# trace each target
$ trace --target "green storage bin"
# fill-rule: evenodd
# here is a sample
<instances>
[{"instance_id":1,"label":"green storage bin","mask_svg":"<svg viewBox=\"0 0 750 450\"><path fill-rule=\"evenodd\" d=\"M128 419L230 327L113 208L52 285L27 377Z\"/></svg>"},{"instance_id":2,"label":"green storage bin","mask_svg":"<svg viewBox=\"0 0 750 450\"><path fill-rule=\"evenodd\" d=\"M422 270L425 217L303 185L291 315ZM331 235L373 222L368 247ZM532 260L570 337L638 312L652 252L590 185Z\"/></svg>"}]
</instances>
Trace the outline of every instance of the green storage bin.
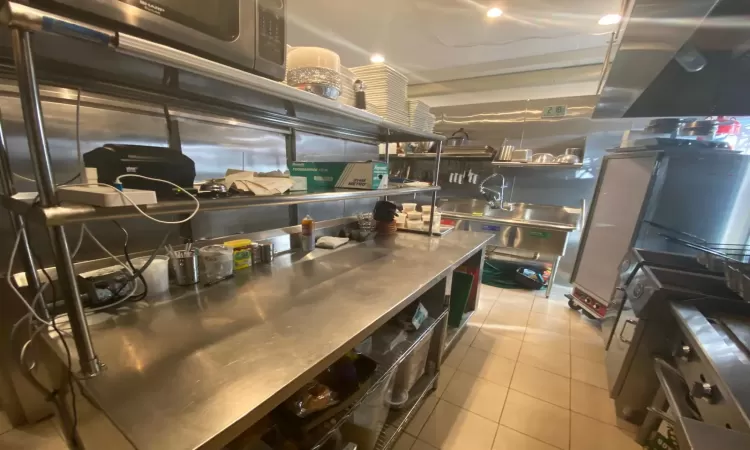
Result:
<instances>
[{"instance_id":1,"label":"green storage bin","mask_svg":"<svg viewBox=\"0 0 750 450\"><path fill-rule=\"evenodd\" d=\"M454 271L451 287L451 294L448 321L448 325L455 328L460 326L472 290L474 279L474 275Z\"/></svg>"}]
</instances>

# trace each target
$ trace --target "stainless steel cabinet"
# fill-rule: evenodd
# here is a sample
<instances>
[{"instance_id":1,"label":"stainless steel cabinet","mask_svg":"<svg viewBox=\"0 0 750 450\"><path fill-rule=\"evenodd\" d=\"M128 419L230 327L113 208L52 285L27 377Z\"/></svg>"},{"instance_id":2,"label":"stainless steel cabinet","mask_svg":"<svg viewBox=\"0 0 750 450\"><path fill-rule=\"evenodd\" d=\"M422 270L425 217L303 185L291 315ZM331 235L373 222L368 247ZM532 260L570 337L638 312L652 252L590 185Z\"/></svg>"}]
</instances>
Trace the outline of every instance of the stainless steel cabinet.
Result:
<instances>
[{"instance_id":1,"label":"stainless steel cabinet","mask_svg":"<svg viewBox=\"0 0 750 450\"><path fill-rule=\"evenodd\" d=\"M625 364L628 350L633 342L636 338L636 329L638 320L629 301L626 301L618 318L611 318L610 322L614 329L606 356L606 364L610 393L614 396L621 387L622 381L618 382L618 375L626 373L622 369ZM616 298L620 299L624 298L623 292L618 291Z\"/></svg>"}]
</instances>

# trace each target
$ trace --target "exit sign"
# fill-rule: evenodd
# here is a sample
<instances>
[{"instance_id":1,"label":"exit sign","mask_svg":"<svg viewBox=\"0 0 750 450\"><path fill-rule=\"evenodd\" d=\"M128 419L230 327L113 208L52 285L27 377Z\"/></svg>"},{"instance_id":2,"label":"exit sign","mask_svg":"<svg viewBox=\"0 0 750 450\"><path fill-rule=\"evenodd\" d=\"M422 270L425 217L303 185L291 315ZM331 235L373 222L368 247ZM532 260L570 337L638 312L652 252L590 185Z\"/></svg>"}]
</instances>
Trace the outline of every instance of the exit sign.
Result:
<instances>
[{"instance_id":1,"label":"exit sign","mask_svg":"<svg viewBox=\"0 0 750 450\"><path fill-rule=\"evenodd\" d=\"M565 117L567 110L567 105L555 105L551 106L547 106L543 108L542 118L559 117Z\"/></svg>"}]
</instances>

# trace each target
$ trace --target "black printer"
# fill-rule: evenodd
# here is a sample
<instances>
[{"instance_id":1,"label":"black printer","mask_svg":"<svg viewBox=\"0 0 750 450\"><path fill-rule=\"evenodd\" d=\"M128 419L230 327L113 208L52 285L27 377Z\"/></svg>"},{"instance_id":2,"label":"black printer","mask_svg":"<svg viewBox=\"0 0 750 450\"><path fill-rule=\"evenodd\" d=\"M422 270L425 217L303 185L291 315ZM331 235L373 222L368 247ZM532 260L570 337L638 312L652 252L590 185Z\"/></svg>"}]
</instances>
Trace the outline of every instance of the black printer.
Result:
<instances>
[{"instance_id":1,"label":"black printer","mask_svg":"<svg viewBox=\"0 0 750 450\"><path fill-rule=\"evenodd\" d=\"M193 189L196 174L194 161L186 155L167 147L113 144L107 144L84 154L83 159L85 167L96 168L99 182L114 185L117 177L126 174L134 174L169 181L185 189ZM158 198L163 199L177 196L176 189L168 184L135 177L126 177L121 180L124 188L155 191Z\"/></svg>"}]
</instances>

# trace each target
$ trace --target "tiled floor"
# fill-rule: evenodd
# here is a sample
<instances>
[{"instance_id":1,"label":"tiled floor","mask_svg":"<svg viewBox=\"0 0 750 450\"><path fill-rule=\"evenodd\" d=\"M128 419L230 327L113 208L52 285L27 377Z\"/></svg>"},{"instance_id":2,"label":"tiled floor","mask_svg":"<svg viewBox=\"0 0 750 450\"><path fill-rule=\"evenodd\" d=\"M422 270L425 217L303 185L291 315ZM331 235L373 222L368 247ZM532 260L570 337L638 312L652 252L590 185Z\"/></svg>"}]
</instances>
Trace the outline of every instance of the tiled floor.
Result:
<instances>
[{"instance_id":1,"label":"tiled floor","mask_svg":"<svg viewBox=\"0 0 750 450\"><path fill-rule=\"evenodd\" d=\"M468 329L444 363L438 388L427 400L396 445L395 450L451 450L455 449L490 450L632 450L641 448L632 440L634 430L617 420L613 403L607 392L603 345L596 324L570 309L563 294L570 289L559 287L549 300L541 292L515 291L483 286L477 311L471 318Z\"/></svg>"},{"instance_id":2,"label":"tiled floor","mask_svg":"<svg viewBox=\"0 0 750 450\"><path fill-rule=\"evenodd\" d=\"M46 420L37 424L21 428L13 429L4 412L0 411L0 449L5 450L63 450L67 448L53 420Z\"/></svg>"},{"instance_id":3,"label":"tiled floor","mask_svg":"<svg viewBox=\"0 0 750 450\"><path fill-rule=\"evenodd\" d=\"M436 391L430 395L395 446L395 450L634 450L641 448L632 440L633 431L617 420L613 402L607 393L603 346L595 324L569 309L561 287L549 300L532 292L505 290L483 285L477 312L472 317L468 328L444 363ZM62 450L64 446L50 421L30 428L7 431L0 412L0 449L25 449Z\"/></svg>"}]
</instances>

